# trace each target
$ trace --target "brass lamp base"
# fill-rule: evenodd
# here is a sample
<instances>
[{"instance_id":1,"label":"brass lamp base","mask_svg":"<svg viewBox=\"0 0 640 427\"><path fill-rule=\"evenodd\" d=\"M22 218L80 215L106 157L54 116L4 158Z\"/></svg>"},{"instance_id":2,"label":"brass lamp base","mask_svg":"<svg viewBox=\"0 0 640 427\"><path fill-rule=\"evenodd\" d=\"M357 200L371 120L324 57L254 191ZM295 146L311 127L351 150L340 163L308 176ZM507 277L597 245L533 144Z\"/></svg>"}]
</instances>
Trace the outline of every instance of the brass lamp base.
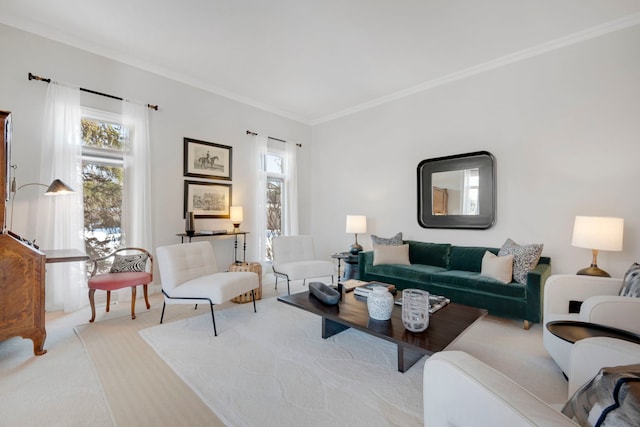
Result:
<instances>
[{"instance_id":1,"label":"brass lamp base","mask_svg":"<svg viewBox=\"0 0 640 427\"><path fill-rule=\"evenodd\" d=\"M363 248L360 244L356 243L354 243L350 248L350 253L354 255L356 255L363 250Z\"/></svg>"},{"instance_id":2,"label":"brass lamp base","mask_svg":"<svg viewBox=\"0 0 640 427\"><path fill-rule=\"evenodd\" d=\"M593 264L590 267L579 270L576 274L581 275L596 276L601 277L611 277L610 274L603 270L597 267L597 265Z\"/></svg>"}]
</instances>

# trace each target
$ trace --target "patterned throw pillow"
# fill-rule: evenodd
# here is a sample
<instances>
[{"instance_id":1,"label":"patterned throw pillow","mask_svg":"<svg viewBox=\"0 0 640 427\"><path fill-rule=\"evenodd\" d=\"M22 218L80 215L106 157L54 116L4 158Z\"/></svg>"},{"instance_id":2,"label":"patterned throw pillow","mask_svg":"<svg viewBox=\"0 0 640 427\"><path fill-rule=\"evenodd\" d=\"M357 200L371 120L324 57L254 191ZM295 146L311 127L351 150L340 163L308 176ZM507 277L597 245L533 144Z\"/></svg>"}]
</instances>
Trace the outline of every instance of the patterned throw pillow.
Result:
<instances>
[{"instance_id":1,"label":"patterned throw pillow","mask_svg":"<svg viewBox=\"0 0 640 427\"><path fill-rule=\"evenodd\" d=\"M111 273L128 272L141 272L146 270L146 263L148 258L147 254L137 254L133 255L114 255L114 261L110 270Z\"/></svg>"},{"instance_id":2,"label":"patterned throw pillow","mask_svg":"<svg viewBox=\"0 0 640 427\"><path fill-rule=\"evenodd\" d=\"M402 235L401 231L394 236L390 238L382 238L372 234L371 237L373 247L374 246L398 246L403 244Z\"/></svg>"},{"instance_id":3,"label":"patterned throw pillow","mask_svg":"<svg viewBox=\"0 0 640 427\"><path fill-rule=\"evenodd\" d=\"M515 281L522 284L526 284L527 274L529 271L536 267L540 258L543 247L543 244L519 245L510 239L507 239L499 251L498 256L505 256L511 254L514 256L513 271L513 276Z\"/></svg>"},{"instance_id":4,"label":"patterned throw pillow","mask_svg":"<svg viewBox=\"0 0 640 427\"><path fill-rule=\"evenodd\" d=\"M620 292L620 296L635 297L640 297L640 264L634 263L625 274L622 287Z\"/></svg>"}]
</instances>

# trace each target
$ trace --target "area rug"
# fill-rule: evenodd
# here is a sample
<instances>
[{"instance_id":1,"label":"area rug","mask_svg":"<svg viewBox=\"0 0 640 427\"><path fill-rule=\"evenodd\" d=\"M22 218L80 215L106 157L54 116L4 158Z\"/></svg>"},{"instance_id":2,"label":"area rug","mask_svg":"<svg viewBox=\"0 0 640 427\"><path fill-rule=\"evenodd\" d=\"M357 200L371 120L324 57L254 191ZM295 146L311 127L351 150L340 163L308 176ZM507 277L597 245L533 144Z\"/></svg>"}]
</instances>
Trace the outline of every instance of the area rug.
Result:
<instances>
[{"instance_id":1,"label":"area rug","mask_svg":"<svg viewBox=\"0 0 640 427\"><path fill-rule=\"evenodd\" d=\"M319 317L269 298L258 302L258 312L254 314L250 304L227 308L215 312L219 335L214 338L210 315L203 315L145 329L139 332L159 355L227 425L234 426L351 426L356 425L379 426L422 426L422 374L425 357L404 374L397 372L396 345L355 330L347 330L326 340L321 339L321 321ZM562 378L537 350L531 357L522 353L520 340L533 342L528 347L536 348L542 345L536 342L540 336L535 330L525 331L510 323L489 320L478 322L452 347L489 358L491 353L501 352L496 361L510 372L519 373L521 379L551 399L566 399L566 387ZM494 335L492 343L487 333Z\"/></svg>"}]
</instances>

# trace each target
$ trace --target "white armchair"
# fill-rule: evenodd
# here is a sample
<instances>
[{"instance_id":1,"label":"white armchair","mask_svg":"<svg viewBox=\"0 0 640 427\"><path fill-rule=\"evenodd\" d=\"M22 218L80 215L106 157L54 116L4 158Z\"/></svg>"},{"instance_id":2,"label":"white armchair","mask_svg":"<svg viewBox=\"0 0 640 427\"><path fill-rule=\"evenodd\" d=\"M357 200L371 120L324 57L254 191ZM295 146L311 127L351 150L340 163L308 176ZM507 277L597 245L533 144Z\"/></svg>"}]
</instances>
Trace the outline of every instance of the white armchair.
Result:
<instances>
[{"instance_id":1,"label":"white armchair","mask_svg":"<svg viewBox=\"0 0 640 427\"><path fill-rule=\"evenodd\" d=\"M303 284L306 279L330 276L333 283L334 265L331 261L317 259L315 254L312 236L279 236L273 238L272 242L273 256L272 267L276 279L275 286L277 290L278 277L286 278L288 290L288 294L290 294L290 281L295 280L303 280Z\"/></svg>"},{"instance_id":2,"label":"white armchair","mask_svg":"<svg viewBox=\"0 0 640 427\"><path fill-rule=\"evenodd\" d=\"M628 297L622 297L618 295L622 286L622 279L566 274L568 275L553 275L546 282L544 291L543 320L545 326L543 330L543 340L544 346L556 363L565 374L569 376L569 356L573 344L558 338L547 330L546 326L548 322L560 320L570 320L594 323L621 329L640 334L640 298ZM569 313L569 304L570 300L582 302L579 313Z\"/></svg>"},{"instance_id":3,"label":"white armchair","mask_svg":"<svg viewBox=\"0 0 640 427\"><path fill-rule=\"evenodd\" d=\"M510 426L534 426L557 427L578 425L560 412L561 406L551 406L490 366L466 353L458 351L443 351L435 354L428 359L424 367L423 390L424 425L430 427L436 426L477 427ZM602 367L619 366L640 362L640 345L616 339L599 337L585 339L577 342L572 348L568 399L583 385L594 377Z\"/></svg>"},{"instance_id":4,"label":"white armchair","mask_svg":"<svg viewBox=\"0 0 640 427\"><path fill-rule=\"evenodd\" d=\"M157 248L157 257L161 278L164 301L160 323L163 322L166 304L197 304L201 302L208 302L210 306L214 330L216 337L217 333L213 306L228 301L237 296L248 292L252 294L254 313L256 309L254 289L259 287L259 279L257 274L253 272L218 272L213 248L209 242L204 241L185 244L177 244Z\"/></svg>"}]
</instances>

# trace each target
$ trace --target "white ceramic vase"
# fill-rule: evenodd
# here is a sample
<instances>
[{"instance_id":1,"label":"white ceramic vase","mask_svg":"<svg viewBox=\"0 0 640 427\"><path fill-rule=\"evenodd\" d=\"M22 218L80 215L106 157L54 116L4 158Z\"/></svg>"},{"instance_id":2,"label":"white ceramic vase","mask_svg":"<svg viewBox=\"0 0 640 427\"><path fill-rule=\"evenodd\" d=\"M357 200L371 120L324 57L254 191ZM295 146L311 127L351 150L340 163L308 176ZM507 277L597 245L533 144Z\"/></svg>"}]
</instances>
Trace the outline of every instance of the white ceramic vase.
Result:
<instances>
[{"instance_id":1,"label":"white ceramic vase","mask_svg":"<svg viewBox=\"0 0 640 427\"><path fill-rule=\"evenodd\" d=\"M402 299L403 303L402 308L402 321L405 328L412 332L422 332L428 328L429 322L429 293L423 290L415 289L404 289L402 295Z\"/></svg>"},{"instance_id":2,"label":"white ceramic vase","mask_svg":"<svg viewBox=\"0 0 640 427\"><path fill-rule=\"evenodd\" d=\"M367 299L367 304L369 315L372 319L379 320L389 320L393 311L394 301L393 295L388 291L387 287L381 286L375 286Z\"/></svg>"}]
</instances>

